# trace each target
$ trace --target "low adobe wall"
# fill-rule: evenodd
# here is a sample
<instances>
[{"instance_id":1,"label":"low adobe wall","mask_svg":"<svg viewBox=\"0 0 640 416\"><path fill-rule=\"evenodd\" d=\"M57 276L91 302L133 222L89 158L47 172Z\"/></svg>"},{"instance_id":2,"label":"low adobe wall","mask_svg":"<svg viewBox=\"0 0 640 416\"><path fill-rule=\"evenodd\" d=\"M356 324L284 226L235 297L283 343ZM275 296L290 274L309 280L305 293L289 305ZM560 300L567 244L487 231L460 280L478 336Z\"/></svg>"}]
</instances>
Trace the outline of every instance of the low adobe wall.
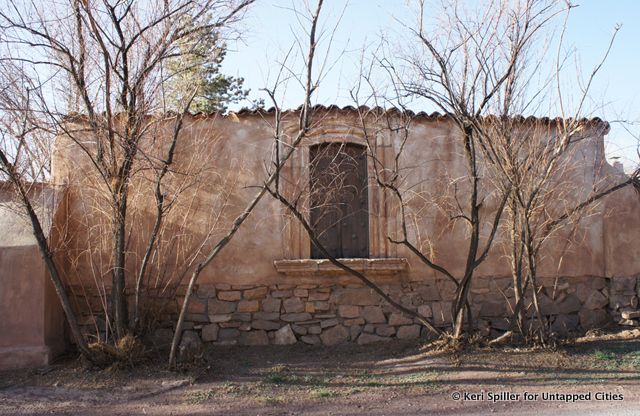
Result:
<instances>
[{"instance_id":1,"label":"low adobe wall","mask_svg":"<svg viewBox=\"0 0 640 416\"><path fill-rule=\"evenodd\" d=\"M21 207L13 201L14 196L8 184L0 182L0 261L0 370L34 367L46 365L64 349L64 317L53 286L50 281L27 219L21 213ZM50 188L37 184L32 187L32 196L36 210L41 218L45 232L49 233L52 216L58 204L55 191Z\"/></svg>"}]
</instances>

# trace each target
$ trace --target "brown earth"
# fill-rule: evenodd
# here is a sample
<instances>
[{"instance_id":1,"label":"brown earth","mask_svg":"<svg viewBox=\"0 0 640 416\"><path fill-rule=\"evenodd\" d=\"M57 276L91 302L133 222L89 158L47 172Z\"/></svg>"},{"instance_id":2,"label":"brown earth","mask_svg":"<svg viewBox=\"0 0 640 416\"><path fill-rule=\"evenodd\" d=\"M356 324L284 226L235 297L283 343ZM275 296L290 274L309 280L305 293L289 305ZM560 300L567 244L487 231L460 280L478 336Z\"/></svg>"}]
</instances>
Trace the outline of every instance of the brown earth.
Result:
<instances>
[{"instance_id":1,"label":"brown earth","mask_svg":"<svg viewBox=\"0 0 640 416\"><path fill-rule=\"evenodd\" d=\"M364 346L313 347L300 345L288 347L216 347L207 351L206 361L174 373L166 370L163 356L159 356L131 370L88 370L79 360L69 357L45 369L0 373L0 414L31 415L53 414L116 415L144 414L153 415L300 415L347 415L500 414L539 415L574 414L578 415L614 414L629 415L640 414L640 340L601 337L549 350L506 348L498 349L480 348L457 353L432 352L417 343L383 343ZM572 402L542 400L542 395L550 393L580 394L591 393L591 400ZM516 400L491 402L490 393L507 392L520 395ZM452 400L456 393L483 393L477 400ZM524 400L524 392L538 395L538 399Z\"/></svg>"}]
</instances>

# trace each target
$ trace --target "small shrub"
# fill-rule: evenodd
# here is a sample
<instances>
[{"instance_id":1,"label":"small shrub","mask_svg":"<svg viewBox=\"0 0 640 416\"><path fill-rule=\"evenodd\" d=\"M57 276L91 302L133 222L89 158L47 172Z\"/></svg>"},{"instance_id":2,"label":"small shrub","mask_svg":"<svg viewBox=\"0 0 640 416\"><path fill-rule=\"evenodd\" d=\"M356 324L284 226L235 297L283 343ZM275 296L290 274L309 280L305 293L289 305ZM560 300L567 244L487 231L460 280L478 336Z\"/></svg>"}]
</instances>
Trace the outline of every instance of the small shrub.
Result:
<instances>
[{"instance_id":1,"label":"small shrub","mask_svg":"<svg viewBox=\"0 0 640 416\"><path fill-rule=\"evenodd\" d=\"M115 345L100 342L89 344L89 348L91 351L95 360L95 364L102 368L111 368L115 369L122 368L131 368L143 361L147 358L147 352L142 343L135 337L128 335L119 340Z\"/></svg>"},{"instance_id":2,"label":"small shrub","mask_svg":"<svg viewBox=\"0 0 640 416\"><path fill-rule=\"evenodd\" d=\"M287 383L291 380L290 379L287 375L279 373L272 373L267 376L267 381L271 383L278 384L282 384Z\"/></svg>"}]
</instances>

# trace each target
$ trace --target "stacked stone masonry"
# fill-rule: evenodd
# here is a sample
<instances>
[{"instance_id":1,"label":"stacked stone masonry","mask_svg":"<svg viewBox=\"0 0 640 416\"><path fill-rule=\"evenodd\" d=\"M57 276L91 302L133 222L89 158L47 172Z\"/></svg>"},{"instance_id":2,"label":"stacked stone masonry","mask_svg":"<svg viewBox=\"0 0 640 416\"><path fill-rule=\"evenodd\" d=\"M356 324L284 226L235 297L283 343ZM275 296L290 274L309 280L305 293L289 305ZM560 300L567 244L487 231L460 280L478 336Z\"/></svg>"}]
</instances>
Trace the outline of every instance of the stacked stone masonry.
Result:
<instances>
[{"instance_id":1,"label":"stacked stone masonry","mask_svg":"<svg viewBox=\"0 0 640 416\"><path fill-rule=\"evenodd\" d=\"M359 285L336 285L330 284L308 285L282 284L266 286L240 286L219 284L199 287L191 300L185 326L189 339L198 337L203 341L224 345L286 345L296 343L334 345L349 342L364 344L394 339L409 340L429 336L428 331L415 320L400 313L386 303L370 289ZM538 296L546 323L556 334L565 335L605 327L615 322L626 325L638 325L638 299L640 295L640 276L609 278L597 277L542 279L543 288ZM471 293L471 304L475 325L484 336L497 336L511 328L510 318L514 305L512 284L510 278L477 279ZM428 318L438 327L445 328L451 324L451 303L454 297L454 285L447 281L439 280L429 283L410 283L382 286L383 290L405 306ZM177 298L171 308L165 308L160 333L169 338L181 298ZM100 325L86 311L81 321L88 333L93 333ZM532 317L533 311L530 307L527 316Z\"/></svg>"}]
</instances>

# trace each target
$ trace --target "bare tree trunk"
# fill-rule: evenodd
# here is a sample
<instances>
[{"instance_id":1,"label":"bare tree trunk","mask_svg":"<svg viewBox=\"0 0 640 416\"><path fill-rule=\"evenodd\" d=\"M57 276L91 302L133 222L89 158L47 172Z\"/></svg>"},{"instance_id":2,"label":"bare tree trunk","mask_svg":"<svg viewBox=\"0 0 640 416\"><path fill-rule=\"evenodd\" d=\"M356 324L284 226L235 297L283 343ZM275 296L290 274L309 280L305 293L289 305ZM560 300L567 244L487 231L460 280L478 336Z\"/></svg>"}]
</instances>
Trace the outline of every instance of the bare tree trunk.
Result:
<instances>
[{"instance_id":1,"label":"bare tree trunk","mask_svg":"<svg viewBox=\"0 0 640 416\"><path fill-rule=\"evenodd\" d=\"M125 240L126 236L127 189L118 193L118 199L115 203L113 216L114 236L114 245L113 252L114 260L112 286L112 304L114 319L115 330L117 338L121 338L125 336L127 328L126 284L125 280L126 244Z\"/></svg>"},{"instance_id":2,"label":"bare tree trunk","mask_svg":"<svg viewBox=\"0 0 640 416\"><path fill-rule=\"evenodd\" d=\"M525 337L525 315L523 310L524 300L524 295L522 273L522 254L523 248L517 232L518 226L518 207L514 197L511 197L509 210L511 250L510 257L510 261L514 294L514 306L513 315L514 323L521 336Z\"/></svg>"}]
</instances>

